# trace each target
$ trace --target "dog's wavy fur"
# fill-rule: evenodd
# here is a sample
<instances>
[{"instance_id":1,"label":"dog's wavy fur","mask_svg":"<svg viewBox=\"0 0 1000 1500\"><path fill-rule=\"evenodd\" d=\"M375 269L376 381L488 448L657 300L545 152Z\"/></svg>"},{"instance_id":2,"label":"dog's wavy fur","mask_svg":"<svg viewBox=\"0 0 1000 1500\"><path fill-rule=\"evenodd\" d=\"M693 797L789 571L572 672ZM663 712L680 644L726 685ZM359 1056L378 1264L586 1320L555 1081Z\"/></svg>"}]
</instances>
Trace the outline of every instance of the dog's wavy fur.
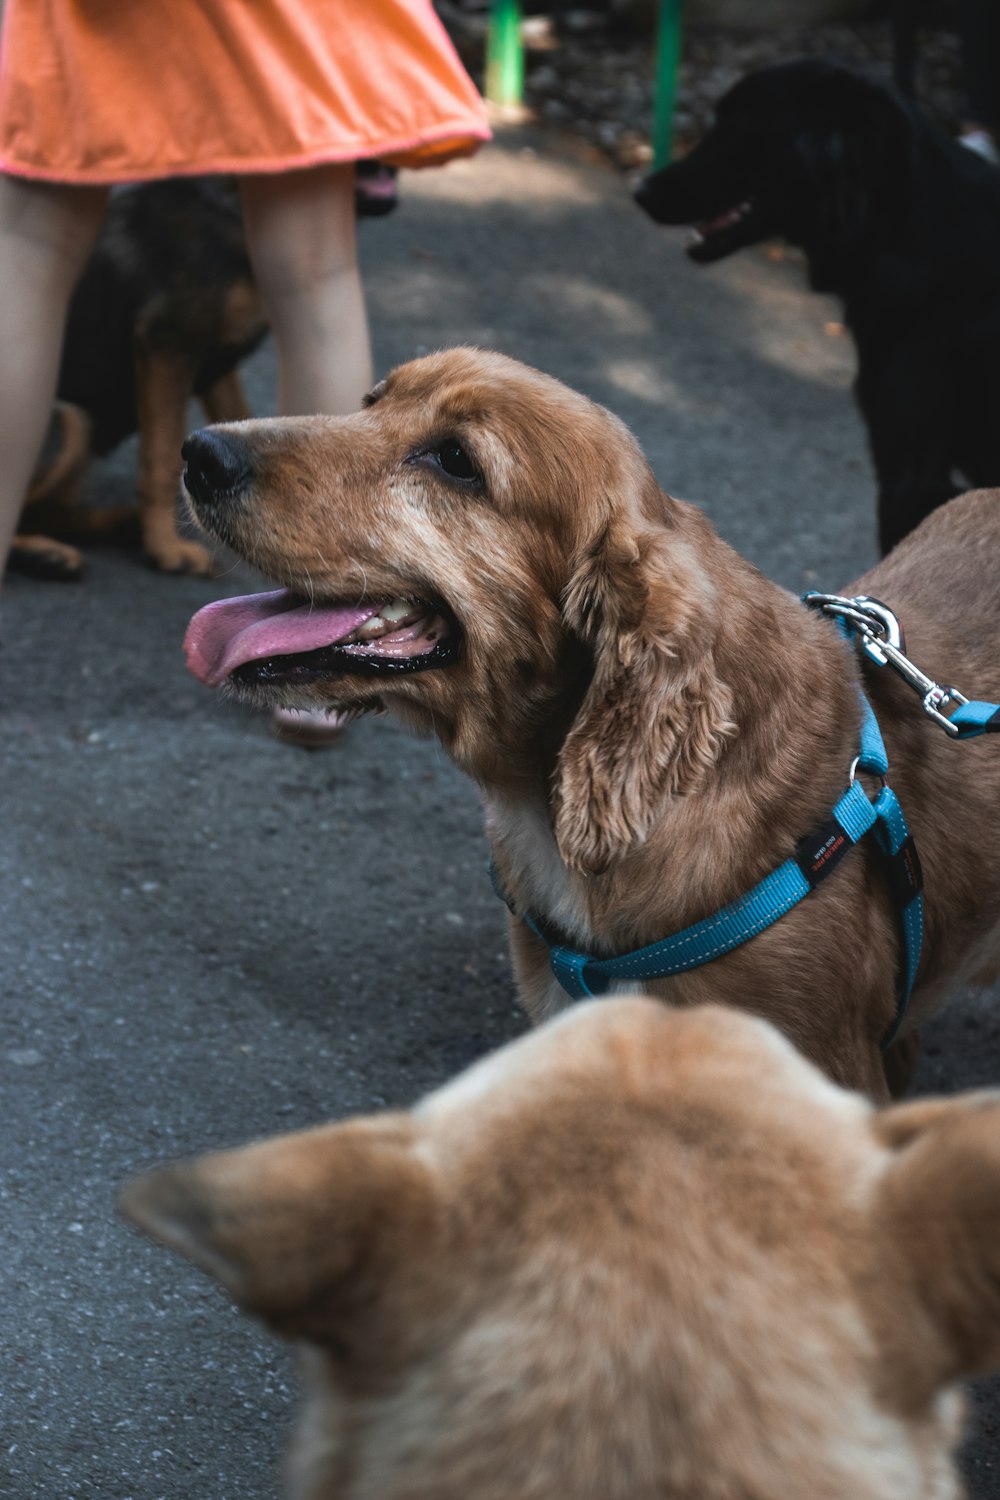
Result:
<instances>
[{"instance_id":1,"label":"dog's wavy fur","mask_svg":"<svg viewBox=\"0 0 1000 1500\"><path fill-rule=\"evenodd\" d=\"M855 392L868 433L877 478L880 543L886 552L934 507L967 487L1000 484L1000 444L996 414L1000 406L1000 172L941 132L918 105L877 80L826 60L806 59L759 69L743 78L718 101L714 125L689 154L650 176L637 190L637 201L659 223L700 225L705 237L688 251L697 261L713 261L766 238L780 237L805 251L811 286L839 296L859 360Z\"/></svg>"},{"instance_id":2,"label":"dog's wavy fur","mask_svg":"<svg viewBox=\"0 0 1000 1500\"><path fill-rule=\"evenodd\" d=\"M923 716L918 700L892 672L863 666L835 629L734 554L696 508L665 495L623 423L563 385L500 355L465 349L430 356L394 370L357 417L259 421L217 428L245 465L246 488L197 507L203 523L264 572L317 601L404 596L442 604L461 642L455 664L402 676L315 675L299 684L246 689L258 703L393 709L440 741L483 791L496 864L515 910L540 916L574 945L602 955L628 951L683 928L743 894L829 819L858 750L862 675L887 741L893 782L914 831L927 878L926 948L908 1025L929 1014L959 982L995 973L1000 957L1000 752L988 739L957 746ZM879 856L867 839L796 909L741 948L689 974L647 984L648 992L686 1003L724 998L767 1014L839 1082L885 1092L879 1044L895 1015L900 942ZM1000 595L993 566L1000 553L1000 495L980 491L948 504L853 589L880 597L902 616L916 661L976 698L1000 699ZM510 925L522 1003L537 1020L566 1003L541 942L516 916ZM432 459L445 439L463 444L480 478L463 485Z\"/></svg>"},{"instance_id":3,"label":"dog's wavy fur","mask_svg":"<svg viewBox=\"0 0 1000 1500\"><path fill-rule=\"evenodd\" d=\"M217 1278L244 1308L302 1347L306 1401L294 1435L288 1475L292 1500L909 1500L959 1500L952 1451L961 1430L957 1381L1000 1364L1000 1095L978 1094L879 1109L831 1085L767 1024L722 1006L682 1011L638 998L584 1004L488 1058L409 1112L325 1126L146 1174L126 1187L121 1205L131 1220Z\"/></svg>"}]
</instances>

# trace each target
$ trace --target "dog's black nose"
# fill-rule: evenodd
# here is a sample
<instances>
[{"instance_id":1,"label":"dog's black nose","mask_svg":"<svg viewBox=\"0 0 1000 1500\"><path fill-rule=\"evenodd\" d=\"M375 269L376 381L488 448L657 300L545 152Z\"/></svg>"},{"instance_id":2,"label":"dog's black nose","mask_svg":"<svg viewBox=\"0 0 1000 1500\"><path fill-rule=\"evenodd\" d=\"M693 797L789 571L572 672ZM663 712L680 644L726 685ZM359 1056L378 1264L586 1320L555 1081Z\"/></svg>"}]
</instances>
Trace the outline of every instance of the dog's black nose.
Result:
<instances>
[{"instance_id":1,"label":"dog's black nose","mask_svg":"<svg viewBox=\"0 0 1000 1500\"><path fill-rule=\"evenodd\" d=\"M253 468L247 446L233 433L204 428L188 436L182 446L181 453L185 463L184 484L196 503L204 505L229 501L238 497L246 489L253 477Z\"/></svg>"}]
</instances>

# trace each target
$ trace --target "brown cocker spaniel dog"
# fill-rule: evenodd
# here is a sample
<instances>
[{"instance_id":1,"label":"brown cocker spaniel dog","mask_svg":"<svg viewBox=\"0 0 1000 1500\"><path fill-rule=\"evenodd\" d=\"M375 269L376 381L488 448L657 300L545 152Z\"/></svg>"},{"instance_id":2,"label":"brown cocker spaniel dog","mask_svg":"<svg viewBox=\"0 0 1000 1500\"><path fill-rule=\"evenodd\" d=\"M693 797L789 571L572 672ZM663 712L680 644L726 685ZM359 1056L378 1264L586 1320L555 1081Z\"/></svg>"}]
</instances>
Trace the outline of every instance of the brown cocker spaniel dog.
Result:
<instances>
[{"instance_id":1,"label":"brown cocker spaniel dog","mask_svg":"<svg viewBox=\"0 0 1000 1500\"><path fill-rule=\"evenodd\" d=\"M291 590L211 605L193 620L186 647L195 674L256 704L367 710L390 707L440 741L483 791L497 872L514 913L530 913L574 947L605 957L653 943L732 902L792 855L800 838L823 826L847 784L859 737L861 677L889 748L890 776L918 845L926 883L926 934L921 967L905 1028L911 1031L960 983L994 978L1000 964L1000 753L988 738L958 745L922 714L919 701L893 671L864 664L835 628L733 553L698 510L663 493L633 437L617 418L556 381L499 354L459 348L396 368L354 417L257 420L202 430L186 442L186 489L203 528ZM872 838L866 838L809 897L755 939L699 969L642 986L675 1002L729 1001L767 1015L836 1080L881 1096L887 1087L880 1047L896 1012L901 947L896 912ZM904 620L910 654L928 673L992 702L1000 696L1000 492L973 492L943 507L850 591L877 596ZM517 914L510 923L521 1001L536 1020L566 1004L544 944Z\"/></svg>"}]
</instances>

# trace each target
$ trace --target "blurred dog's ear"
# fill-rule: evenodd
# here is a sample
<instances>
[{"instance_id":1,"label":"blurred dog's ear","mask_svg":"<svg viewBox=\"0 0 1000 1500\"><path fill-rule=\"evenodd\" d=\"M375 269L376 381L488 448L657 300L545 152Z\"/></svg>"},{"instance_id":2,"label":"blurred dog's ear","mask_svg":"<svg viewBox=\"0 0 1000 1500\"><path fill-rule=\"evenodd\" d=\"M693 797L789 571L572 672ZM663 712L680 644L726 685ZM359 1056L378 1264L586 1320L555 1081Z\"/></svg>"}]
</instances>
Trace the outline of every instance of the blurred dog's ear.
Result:
<instances>
[{"instance_id":1,"label":"blurred dog's ear","mask_svg":"<svg viewBox=\"0 0 1000 1500\"><path fill-rule=\"evenodd\" d=\"M381 1120L317 1128L154 1171L132 1180L122 1191L119 1206L124 1215L154 1239L175 1250L220 1281L236 1301L290 1338L311 1331L320 1321L327 1334L350 1316L353 1308L371 1301L420 1245L423 1251L431 1245L436 1203L429 1176L412 1151L412 1125L407 1116L389 1116Z\"/></svg>"},{"instance_id":2,"label":"blurred dog's ear","mask_svg":"<svg viewBox=\"0 0 1000 1500\"><path fill-rule=\"evenodd\" d=\"M890 1234L932 1331L920 1361L930 1390L1000 1367L1000 1093L994 1092L894 1106L878 1115L876 1128L884 1141L897 1152L880 1187L875 1207L877 1223Z\"/></svg>"},{"instance_id":3,"label":"blurred dog's ear","mask_svg":"<svg viewBox=\"0 0 1000 1500\"><path fill-rule=\"evenodd\" d=\"M907 233L916 179L916 130L907 104L890 89L865 78L838 73L817 85L816 110L829 106L828 124L801 130L796 140L801 161L812 176L821 232L815 247L811 247L820 263L831 253L839 258L863 253ZM818 271L820 290L826 283L821 266Z\"/></svg>"},{"instance_id":4,"label":"blurred dog's ear","mask_svg":"<svg viewBox=\"0 0 1000 1500\"><path fill-rule=\"evenodd\" d=\"M567 866L588 873L600 872L643 841L660 816L667 798L689 791L717 759L726 737L733 732L731 692L717 675L713 658L714 628L705 596L707 587L692 549L672 533L636 530L623 521L614 522L578 560L563 600L564 621L593 652L593 677L559 755L554 784L555 838Z\"/></svg>"}]
</instances>

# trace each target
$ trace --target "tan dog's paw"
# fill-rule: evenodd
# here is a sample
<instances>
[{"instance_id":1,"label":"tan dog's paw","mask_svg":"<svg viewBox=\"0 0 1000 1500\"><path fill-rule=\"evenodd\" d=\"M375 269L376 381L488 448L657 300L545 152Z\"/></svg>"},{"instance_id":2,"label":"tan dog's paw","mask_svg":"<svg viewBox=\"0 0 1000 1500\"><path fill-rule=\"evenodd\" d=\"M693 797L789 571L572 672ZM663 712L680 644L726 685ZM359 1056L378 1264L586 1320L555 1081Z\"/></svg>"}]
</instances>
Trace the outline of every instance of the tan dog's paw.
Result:
<instances>
[{"instance_id":1,"label":"tan dog's paw","mask_svg":"<svg viewBox=\"0 0 1000 1500\"><path fill-rule=\"evenodd\" d=\"M52 581L80 581L84 568L83 558L77 549L49 537L38 535L16 535L13 540L7 563L8 570L40 579Z\"/></svg>"},{"instance_id":2,"label":"tan dog's paw","mask_svg":"<svg viewBox=\"0 0 1000 1500\"><path fill-rule=\"evenodd\" d=\"M170 536L151 536L147 533L144 539L144 550L151 564L160 572L213 577L217 575L216 555L197 542L185 540L174 533Z\"/></svg>"}]
</instances>

